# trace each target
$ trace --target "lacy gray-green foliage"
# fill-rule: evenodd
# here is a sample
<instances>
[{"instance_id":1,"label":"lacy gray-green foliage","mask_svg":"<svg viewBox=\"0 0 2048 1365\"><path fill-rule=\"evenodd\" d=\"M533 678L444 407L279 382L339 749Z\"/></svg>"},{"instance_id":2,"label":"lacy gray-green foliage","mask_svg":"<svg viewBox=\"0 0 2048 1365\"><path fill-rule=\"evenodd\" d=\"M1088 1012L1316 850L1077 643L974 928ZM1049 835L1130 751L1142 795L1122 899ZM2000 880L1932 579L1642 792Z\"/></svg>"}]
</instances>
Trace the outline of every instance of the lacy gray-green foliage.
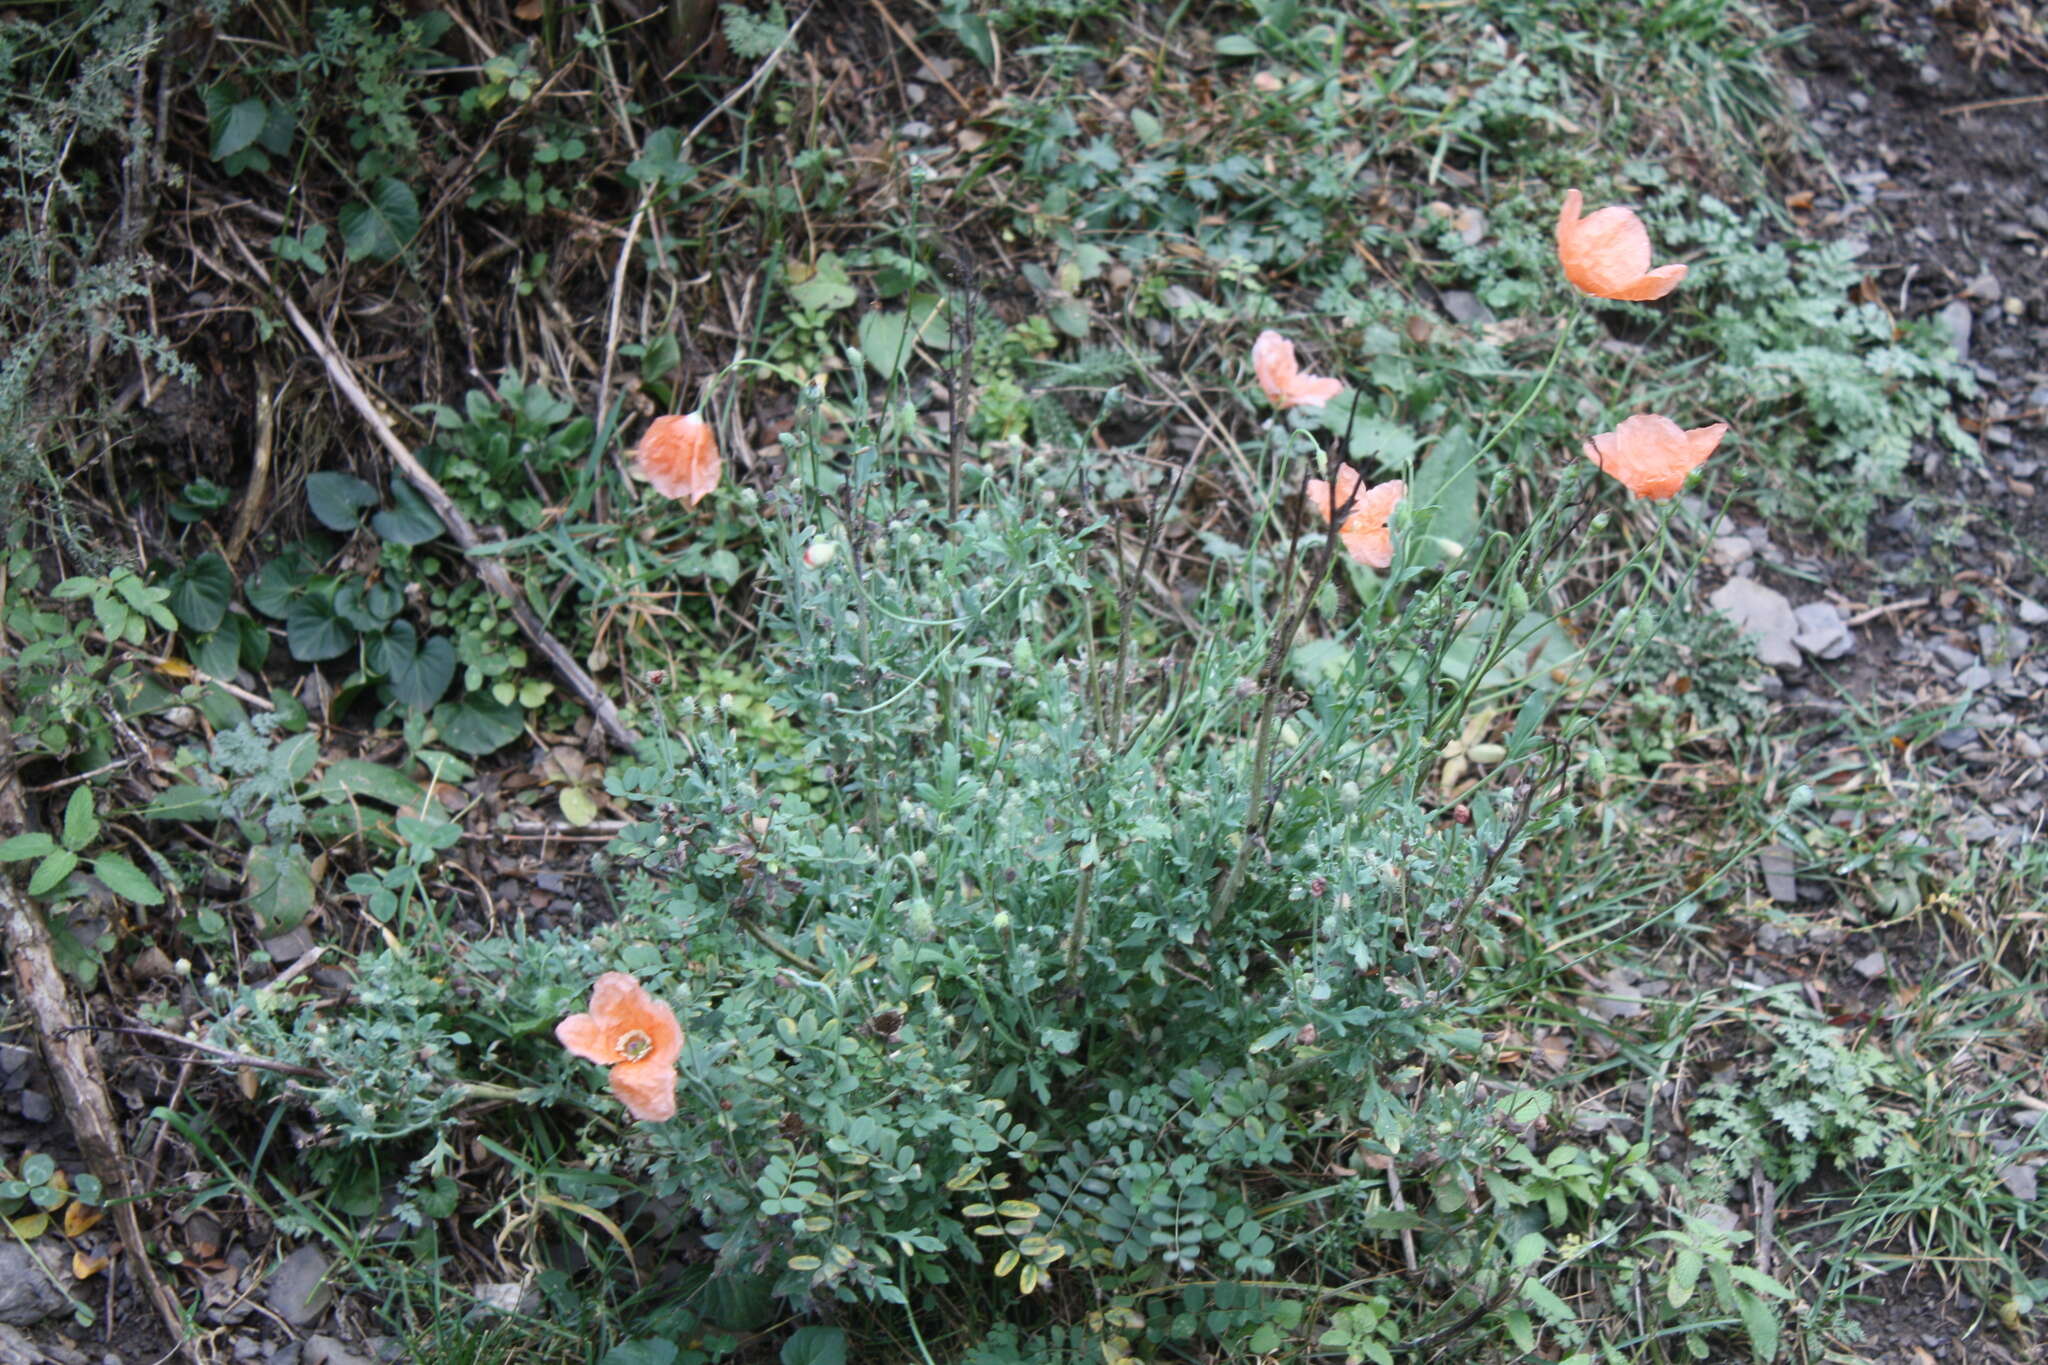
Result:
<instances>
[{"instance_id":1,"label":"lacy gray-green foliage","mask_svg":"<svg viewBox=\"0 0 2048 1365\"><path fill-rule=\"evenodd\" d=\"M1881 1104L1882 1091L1898 1084L1897 1066L1872 1046L1852 1046L1842 1029L1821 1023L1788 987L1762 1002L1774 1011L1763 1016L1761 1029L1774 1047L1768 1062L1738 1082L1713 1082L1703 1088L1690 1109L1694 1141L1707 1154L1698 1165L1704 1177L1725 1182L1743 1179L1755 1167L1783 1186L1805 1181L1824 1159L1846 1169L1884 1155L1909 1125L1907 1110Z\"/></svg>"},{"instance_id":2,"label":"lacy gray-green foliage","mask_svg":"<svg viewBox=\"0 0 2048 1365\"><path fill-rule=\"evenodd\" d=\"M1463 1094L1385 1087L1388 1065L1476 1049L1444 995L1496 934L1478 908L1513 895L1519 846L1565 815L1528 794L1473 793L1470 825L1432 815L1421 794L1443 731L1460 724L1464 696L1420 683L1468 601L1461 577L1406 570L1415 610L1368 614L1315 691L1276 727L1278 801L1254 831L1243 888L1220 917L1211 897L1242 842L1258 668L1268 646L1255 632L1205 632L1191 656L1116 667L1116 638L1090 561L1098 536L1057 461L1017 461L977 480L958 528L863 435L848 453L825 448L816 412L788 442L794 470L770 501L770 555L756 592L771 699L800 737L798 752L764 752L687 699L672 706L671 728L607 778L612 794L656 815L618 837L619 917L579 938L467 943L455 981L430 980L386 954L359 964L389 1008L365 1019L255 1018L265 1052L308 1059L348 1081L307 1094L353 1140L419 1132L445 1114L459 1076L541 1080L536 1098L595 1093L593 1072L558 1052L547 1033L603 969L629 970L675 1008L685 1033L680 1117L592 1149L596 1162L696 1215L724 1273L766 1268L789 1300L849 1292L896 1300L1012 1250L1023 1274L1275 1273L1291 1216L1263 1209L1250 1181L1363 1124L1372 1151L1434 1151L1447 1189L1470 1191L1507 1116ZM1267 593L1250 558L1244 583L1217 585L1207 608L1233 614ZM1385 1236L1382 1182L1356 1178L1357 1233ZM840 548L821 569L804 566L802 550L823 540ZM401 1079L377 1052L431 1059ZM1404 684L1387 671L1391 657L1417 660ZM1529 725L1514 757L1535 756Z\"/></svg>"},{"instance_id":3,"label":"lacy gray-green foliage","mask_svg":"<svg viewBox=\"0 0 2048 1365\"><path fill-rule=\"evenodd\" d=\"M71 531L62 510L60 481L45 460L50 424L96 410L51 382L53 369L79 349L98 341L141 353L158 375L196 383L197 375L160 340L125 323L125 309L146 292L132 231L107 233L108 193L99 169L124 155L132 160L146 155L146 128L124 122L136 74L157 48L161 35L158 7L149 0L125 0L122 4L75 7L40 24L13 17L0 26L0 202L5 202L10 228L0 239L0 333L10 338L0 361L0 502L17 508L47 497L57 514L68 546L86 565L105 566L106 553Z\"/></svg>"},{"instance_id":4,"label":"lacy gray-green foliage","mask_svg":"<svg viewBox=\"0 0 2048 1365\"><path fill-rule=\"evenodd\" d=\"M1937 435L1959 456L1976 459L1976 445L1957 425L1951 411L1952 395L1976 393L1975 377L1956 361L1951 339L1928 321L1898 322L1884 307L1852 298L1864 278L1855 243L1780 241L1763 213L1741 213L1715 199L1674 184L1654 199L1670 249L1704 251L1687 289L1707 315L1691 332L1711 361L1716 410L1743 413L1743 439L1793 487L1792 511L1822 514L1822 522L1847 543L1858 544L1877 497L1904 492L1903 475L1918 439Z\"/></svg>"}]
</instances>

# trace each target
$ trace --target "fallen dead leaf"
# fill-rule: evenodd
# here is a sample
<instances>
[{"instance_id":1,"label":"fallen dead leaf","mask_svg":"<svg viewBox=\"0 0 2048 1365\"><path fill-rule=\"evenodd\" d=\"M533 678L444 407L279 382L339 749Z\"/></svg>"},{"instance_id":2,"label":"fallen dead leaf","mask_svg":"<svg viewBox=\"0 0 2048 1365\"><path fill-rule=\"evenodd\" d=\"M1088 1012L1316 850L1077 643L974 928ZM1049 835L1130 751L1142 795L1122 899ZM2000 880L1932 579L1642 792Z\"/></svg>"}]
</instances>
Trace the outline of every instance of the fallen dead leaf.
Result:
<instances>
[{"instance_id":1,"label":"fallen dead leaf","mask_svg":"<svg viewBox=\"0 0 2048 1365\"><path fill-rule=\"evenodd\" d=\"M76 1239L95 1226L103 1219L105 1213L103 1209L92 1207L74 1199L65 1209L63 1221L63 1231L66 1238Z\"/></svg>"},{"instance_id":2,"label":"fallen dead leaf","mask_svg":"<svg viewBox=\"0 0 2048 1365\"><path fill-rule=\"evenodd\" d=\"M72 1257L72 1271L74 1278L80 1281L88 1280L111 1264L108 1256L87 1256L85 1252L74 1251Z\"/></svg>"}]
</instances>

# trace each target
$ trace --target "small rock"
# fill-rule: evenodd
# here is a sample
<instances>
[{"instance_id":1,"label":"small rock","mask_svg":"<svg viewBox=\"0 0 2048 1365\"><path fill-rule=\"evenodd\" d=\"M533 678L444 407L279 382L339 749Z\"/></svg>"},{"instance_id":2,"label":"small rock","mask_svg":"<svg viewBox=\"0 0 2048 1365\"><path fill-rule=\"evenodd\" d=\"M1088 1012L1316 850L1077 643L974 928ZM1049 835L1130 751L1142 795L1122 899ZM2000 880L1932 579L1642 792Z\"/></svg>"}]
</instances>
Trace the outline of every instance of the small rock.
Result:
<instances>
[{"instance_id":1,"label":"small rock","mask_svg":"<svg viewBox=\"0 0 2048 1365\"><path fill-rule=\"evenodd\" d=\"M266 1365L302 1365L303 1345L297 1341L287 1341L275 1347L266 1360Z\"/></svg>"},{"instance_id":2,"label":"small rock","mask_svg":"<svg viewBox=\"0 0 2048 1365\"><path fill-rule=\"evenodd\" d=\"M1796 866L1789 851L1781 845L1768 845L1759 850L1759 865L1765 880L1767 892L1774 902L1791 903L1798 899L1798 888L1795 876Z\"/></svg>"},{"instance_id":3,"label":"small rock","mask_svg":"<svg viewBox=\"0 0 2048 1365\"><path fill-rule=\"evenodd\" d=\"M301 1357L302 1365L376 1365L371 1357L359 1354L337 1339L321 1334L313 1334L305 1340Z\"/></svg>"},{"instance_id":4,"label":"small rock","mask_svg":"<svg viewBox=\"0 0 2048 1365\"><path fill-rule=\"evenodd\" d=\"M19 1100L21 1118L26 1122L34 1124L44 1124L50 1122L54 1115L54 1108L48 1096L38 1090L29 1089L22 1092Z\"/></svg>"},{"instance_id":5,"label":"small rock","mask_svg":"<svg viewBox=\"0 0 2048 1365\"><path fill-rule=\"evenodd\" d=\"M61 1279L68 1273L58 1259L59 1254L54 1248L42 1253L11 1237L0 1243L0 1324L28 1326L72 1307L71 1301L44 1272L45 1268Z\"/></svg>"},{"instance_id":6,"label":"small rock","mask_svg":"<svg viewBox=\"0 0 2048 1365\"><path fill-rule=\"evenodd\" d=\"M0 1044L0 1075L13 1075L26 1069L34 1056L29 1048L13 1044Z\"/></svg>"},{"instance_id":7,"label":"small rock","mask_svg":"<svg viewBox=\"0 0 2048 1365\"><path fill-rule=\"evenodd\" d=\"M1995 273L1986 267L1963 291L1966 296L1989 302L1995 302L2001 299L2003 293L2001 285Z\"/></svg>"},{"instance_id":8,"label":"small rock","mask_svg":"<svg viewBox=\"0 0 2048 1365\"><path fill-rule=\"evenodd\" d=\"M1885 955L1880 949L1855 960L1851 965L1854 971L1868 981L1875 981L1884 976L1889 968Z\"/></svg>"},{"instance_id":9,"label":"small rock","mask_svg":"<svg viewBox=\"0 0 2048 1365\"><path fill-rule=\"evenodd\" d=\"M2024 623L2030 625L2048 624L2048 608L2029 598L2022 597L2018 600L2017 613L2020 620Z\"/></svg>"},{"instance_id":10,"label":"small rock","mask_svg":"<svg viewBox=\"0 0 2048 1365\"><path fill-rule=\"evenodd\" d=\"M2044 747L2041 741L2026 731L2017 731L2014 735L2014 743L2024 757L2033 760L2039 760L2048 755L2048 747Z\"/></svg>"},{"instance_id":11,"label":"small rock","mask_svg":"<svg viewBox=\"0 0 2048 1365\"><path fill-rule=\"evenodd\" d=\"M1938 732L1935 738L1938 745L1946 751L1957 752L1974 746L1978 741L1978 732L1972 727L1957 727Z\"/></svg>"},{"instance_id":12,"label":"small rock","mask_svg":"<svg viewBox=\"0 0 2048 1365\"><path fill-rule=\"evenodd\" d=\"M1969 357L1973 322L1973 316L1968 302L1958 299L1945 306L1939 315L1940 320L1949 332L1959 360L1967 361Z\"/></svg>"},{"instance_id":13,"label":"small rock","mask_svg":"<svg viewBox=\"0 0 2048 1365\"><path fill-rule=\"evenodd\" d=\"M1848 655L1856 649L1854 637L1838 608L1828 602L1813 602L1800 605L1793 611L1799 627L1792 643L1808 655L1821 660L1835 660Z\"/></svg>"},{"instance_id":14,"label":"small rock","mask_svg":"<svg viewBox=\"0 0 2048 1365\"><path fill-rule=\"evenodd\" d=\"M1944 642L1937 641L1931 644L1931 650L1951 671L1958 672L1974 667L1980 662L1976 654Z\"/></svg>"},{"instance_id":15,"label":"small rock","mask_svg":"<svg viewBox=\"0 0 2048 1365\"><path fill-rule=\"evenodd\" d=\"M304 1327L317 1319L325 1310L334 1294L326 1280L329 1264L328 1258L316 1247L308 1245L295 1250L271 1271L266 1281L266 1301L270 1309L294 1327Z\"/></svg>"},{"instance_id":16,"label":"small rock","mask_svg":"<svg viewBox=\"0 0 2048 1365\"><path fill-rule=\"evenodd\" d=\"M1716 538L1711 545L1710 554L1715 564L1724 568L1731 568L1750 559L1755 552L1755 548L1749 539L1743 536L1725 536Z\"/></svg>"},{"instance_id":17,"label":"small rock","mask_svg":"<svg viewBox=\"0 0 2048 1365\"><path fill-rule=\"evenodd\" d=\"M292 964L314 947L314 941L310 932L303 924L283 934L262 941L262 947L269 955L273 963L281 968Z\"/></svg>"},{"instance_id":18,"label":"small rock","mask_svg":"<svg viewBox=\"0 0 2048 1365\"><path fill-rule=\"evenodd\" d=\"M1966 691L1978 691L1989 685L1992 680L1991 670L1978 663L1959 673L1956 678L1957 685Z\"/></svg>"},{"instance_id":19,"label":"small rock","mask_svg":"<svg viewBox=\"0 0 2048 1365\"><path fill-rule=\"evenodd\" d=\"M1793 642L1800 626L1788 600L1781 594L1750 579L1732 579L1710 596L1710 604L1730 619L1738 629L1756 638L1758 658L1772 667L1797 668L1803 664L1803 656Z\"/></svg>"},{"instance_id":20,"label":"small rock","mask_svg":"<svg viewBox=\"0 0 2048 1365\"><path fill-rule=\"evenodd\" d=\"M2002 1182L2013 1196L2020 1200L2030 1202L2036 1198L2038 1191L2037 1171L2039 1164L2022 1162L2006 1166L1999 1173Z\"/></svg>"},{"instance_id":21,"label":"small rock","mask_svg":"<svg viewBox=\"0 0 2048 1365\"><path fill-rule=\"evenodd\" d=\"M1486 325L1497 322L1496 315L1470 291L1452 290L1444 292L1442 299L1445 310L1453 319L1461 324Z\"/></svg>"}]
</instances>

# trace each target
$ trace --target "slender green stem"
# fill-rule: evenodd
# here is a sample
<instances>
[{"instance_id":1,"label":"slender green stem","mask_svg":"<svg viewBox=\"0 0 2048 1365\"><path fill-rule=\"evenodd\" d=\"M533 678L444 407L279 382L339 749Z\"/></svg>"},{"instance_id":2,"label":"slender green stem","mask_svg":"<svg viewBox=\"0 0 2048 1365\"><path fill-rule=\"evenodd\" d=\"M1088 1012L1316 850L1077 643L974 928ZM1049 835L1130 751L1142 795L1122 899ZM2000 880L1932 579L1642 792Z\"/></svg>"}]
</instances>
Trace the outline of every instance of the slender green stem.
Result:
<instances>
[{"instance_id":1,"label":"slender green stem","mask_svg":"<svg viewBox=\"0 0 2048 1365\"><path fill-rule=\"evenodd\" d=\"M1093 864L1080 869L1073 917L1065 949L1068 989L1078 989L1082 967L1082 952L1089 926L1090 899L1094 874Z\"/></svg>"}]
</instances>

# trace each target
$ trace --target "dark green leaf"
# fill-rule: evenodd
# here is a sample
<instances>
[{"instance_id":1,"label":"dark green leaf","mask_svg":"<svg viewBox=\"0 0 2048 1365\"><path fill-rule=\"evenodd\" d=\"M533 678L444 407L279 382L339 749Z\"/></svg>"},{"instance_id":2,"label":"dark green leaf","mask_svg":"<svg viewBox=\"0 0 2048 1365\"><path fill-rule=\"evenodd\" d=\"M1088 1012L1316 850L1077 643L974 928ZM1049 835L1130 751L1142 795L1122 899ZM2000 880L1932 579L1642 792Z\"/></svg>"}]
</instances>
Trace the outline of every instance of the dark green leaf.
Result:
<instances>
[{"instance_id":1,"label":"dark green leaf","mask_svg":"<svg viewBox=\"0 0 2048 1365\"><path fill-rule=\"evenodd\" d=\"M950 29L961 44L985 68L993 68L996 57L995 46L987 19L983 16L963 9L943 11L935 17L940 26Z\"/></svg>"},{"instance_id":2,"label":"dark green leaf","mask_svg":"<svg viewBox=\"0 0 2048 1365\"><path fill-rule=\"evenodd\" d=\"M627 175L644 186L680 186L688 183L693 174L692 166L681 159L682 135L679 129L666 127L654 130L644 142L641 155L627 167Z\"/></svg>"},{"instance_id":3,"label":"dark green leaf","mask_svg":"<svg viewBox=\"0 0 2048 1365\"><path fill-rule=\"evenodd\" d=\"M275 619L285 619L300 590L315 575L317 568L302 551L295 548L267 562L245 585L247 600L253 608Z\"/></svg>"},{"instance_id":4,"label":"dark green leaf","mask_svg":"<svg viewBox=\"0 0 2048 1365\"><path fill-rule=\"evenodd\" d=\"M206 632L216 630L232 602L235 583L231 569L220 555L209 552L180 567L165 584L169 591L168 605L180 623L188 630Z\"/></svg>"},{"instance_id":5,"label":"dark green leaf","mask_svg":"<svg viewBox=\"0 0 2048 1365\"><path fill-rule=\"evenodd\" d=\"M355 644L356 631L337 615L332 596L308 593L293 600L286 618L288 648L294 659L304 662L317 662L338 658Z\"/></svg>"},{"instance_id":6,"label":"dark green leaf","mask_svg":"<svg viewBox=\"0 0 2048 1365\"><path fill-rule=\"evenodd\" d=\"M232 681L239 666L241 653L241 632L231 624L224 629L199 636L190 643L191 662L204 674L225 681Z\"/></svg>"},{"instance_id":7,"label":"dark green leaf","mask_svg":"<svg viewBox=\"0 0 2048 1365\"><path fill-rule=\"evenodd\" d=\"M599 1365L675 1365L679 1357L678 1349L672 1342L654 1338L640 1338L619 1343L603 1356Z\"/></svg>"},{"instance_id":8,"label":"dark green leaf","mask_svg":"<svg viewBox=\"0 0 2048 1365\"><path fill-rule=\"evenodd\" d=\"M391 486L393 507L377 512L372 519L372 529L384 541L410 546L426 543L441 535L444 529L442 521L412 484L402 479L394 479Z\"/></svg>"},{"instance_id":9,"label":"dark green leaf","mask_svg":"<svg viewBox=\"0 0 2048 1365\"><path fill-rule=\"evenodd\" d=\"M338 800L368 798L396 806L417 805L424 797L424 791L415 781L389 766L359 759L343 759L330 764L307 791L309 799Z\"/></svg>"},{"instance_id":10,"label":"dark green leaf","mask_svg":"<svg viewBox=\"0 0 2048 1365\"><path fill-rule=\"evenodd\" d=\"M438 705L434 711L434 722L446 744L462 753L478 756L490 753L510 742L524 732L524 714L519 708L501 703L486 693L470 693L457 702Z\"/></svg>"},{"instance_id":11,"label":"dark green leaf","mask_svg":"<svg viewBox=\"0 0 2048 1365\"><path fill-rule=\"evenodd\" d=\"M406 705L422 710L433 707L445 694L453 678L457 661L454 646L447 637L436 635L425 640L412 655L399 666L388 670L388 679L394 696Z\"/></svg>"},{"instance_id":12,"label":"dark green leaf","mask_svg":"<svg viewBox=\"0 0 2048 1365\"><path fill-rule=\"evenodd\" d=\"M100 831L100 822L96 815L94 798L89 784L81 784L74 788L66 806L61 839L64 846L73 851L80 851L97 838Z\"/></svg>"},{"instance_id":13,"label":"dark green leaf","mask_svg":"<svg viewBox=\"0 0 2048 1365\"><path fill-rule=\"evenodd\" d=\"M20 834L0 843L0 863L19 862L42 857L56 850L58 844L49 834L38 832Z\"/></svg>"},{"instance_id":14,"label":"dark green leaf","mask_svg":"<svg viewBox=\"0 0 2048 1365\"><path fill-rule=\"evenodd\" d=\"M395 259L419 230L421 217L416 197L408 184L387 176L376 183L368 203L355 203L343 207L337 216L349 260L389 261Z\"/></svg>"},{"instance_id":15,"label":"dark green leaf","mask_svg":"<svg viewBox=\"0 0 2048 1365\"><path fill-rule=\"evenodd\" d=\"M109 853L97 857L92 864L93 874L116 895L135 904L150 906L161 904L164 900L164 895L135 864L122 855Z\"/></svg>"},{"instance_id":16,"label":"dark green leaf","mask_svg":"<svg viewBox=\"0 0 2048 1365\"><path fill-rule=\"evenodd\" d=\"M252 146L264 132L270 117L268 106L261 98L249 98L230 105L213 120L213 141L210 153L212 160L222 161Z\"/></svg>"},{"instance_id":17,"label":"dark green leaf","mask_svg":"<svg viewBox=\"0 0 2048 1365\"><path fill-rule=\"evenodd\" d=\"M248 616L240 613L232 613L223 631L234 630L238 637L239 660L242 666L251 670L259 669L267 659L271 643L269 634L261 625Z\"/></svg>"},{"instance_id":18,"label":"dark green leaf","mask_svg":"<svg viewBox=\"0 0 2048 1365\"><path fill-rule=\"evenodd\" d=\"M780 1354L781 1365L845 1365L847 1358L845 1334L842 1328L816 1325L798 1328L783 1344Z\"/></svg>"},{"instance_id":19,"label":"dark green leaf","mask_svg":"<svg viewBox=\"0 0 2048 1365\"><path fill-rule=\"evenodd\" d=\"M258 917L262 932L267 935L283 933L303 922L313 911L316 893L308 861L298 847L259 843L250 850L245 861L244 891L251 909Z\"/></svg>"},{"instance_id":20,"label":"dark green leaf","mask_svg":"<svg viewBox=\"0 0 2048 1365\"><path fill-rule=\"evenodd\" d=\"M219 819L218 793L211 788L190 784L181 784L166 789L142 812L147 818L196 822L210 822Z\"/></svg>"},{"instance_id":21,"label":"dark green leaf","mask_svg":"<svg viewBox=\"0 0 2048 1365\"><path fill-rule=\"evenodd\" d=\"M320 471L309 476L306 483L306 493L309 506L317 519L331 530L344 533L353 531L359 525L362 509L374 506L380 501L376 490L365 481L352 475L333 471Z\"/></svg>"},{"instance_id":22,"label":"dark green leaf","mask_svg":"<svg viewBox=\"0 0 2048 1365\"><path fill-rule=\"evenodd\" d=\"M61 848L48 855L31 876L27 889L30 895L40 896L49 893L64 881L79 864L79 857L73 852Z\"/></svg>"}]
</instances>

